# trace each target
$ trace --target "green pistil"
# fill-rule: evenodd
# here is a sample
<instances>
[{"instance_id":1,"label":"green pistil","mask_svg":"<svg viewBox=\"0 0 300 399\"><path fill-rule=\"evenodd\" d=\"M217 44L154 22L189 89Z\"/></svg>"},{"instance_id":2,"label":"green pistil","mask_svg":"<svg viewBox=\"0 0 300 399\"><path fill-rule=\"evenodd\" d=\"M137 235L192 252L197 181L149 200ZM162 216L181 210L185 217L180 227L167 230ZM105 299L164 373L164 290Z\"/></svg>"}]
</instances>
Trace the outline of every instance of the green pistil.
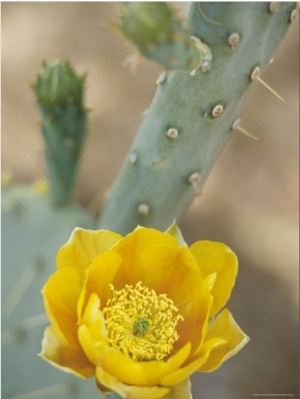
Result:
<instances>
[{"instance_id":1,"label":"green pistil","mask_svg":"<svg viewBox=\"0 0 300 399\"><path fill-rule=\"evenodd\" d=\"M142 337L146 335L149 330L150 324L147 318L140 318L136 320L133 325L133 332L134 336Z\"/></svg>"}]
</instances>

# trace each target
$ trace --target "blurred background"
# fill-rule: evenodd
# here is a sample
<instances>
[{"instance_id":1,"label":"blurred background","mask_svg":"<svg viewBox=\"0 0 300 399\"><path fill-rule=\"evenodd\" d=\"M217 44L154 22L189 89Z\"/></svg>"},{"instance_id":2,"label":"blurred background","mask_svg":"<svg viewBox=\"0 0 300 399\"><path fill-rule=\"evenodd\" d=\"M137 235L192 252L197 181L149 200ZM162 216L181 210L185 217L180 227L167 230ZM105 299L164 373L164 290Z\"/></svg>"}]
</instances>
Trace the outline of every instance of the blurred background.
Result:
<instances>
[{"instance_id":1,"label":"blurred background","mask_svg":"<svg viewBox=\"0 0 300 399\"><path fill-rule=\"evenodd\" d=\"M215 373L193 375L194 399L243 399L259 396L298 396L298 274L299 148L298 143L299 121L299 28L297 20L292 26L263 78L269 84L287 101L285 105L259 84L242 115L242 126L260 138L255 141L238 132L233 135L217 161L202 191L179 222L187 242L203 239L223 241L237 253L240 261L240 272L229 306L241 328L250 336L251 340L241 353L226 363ZM29 183L46 175L43 153L44 146L39 130L39 116L30 85L34 81L42 60L70 60L76 71L81 74L88 72L85 105L91 109L89 117L89 131L81 163L76 199L84 206L93 205L92 212L99 213L105 193L110 187L119 170L142 118L143 111L148 107L156 88L155 82L160 71L158 66L142 60L134 73L127 62L135 51L111 28L117 19L118 2L69 2L65 3L33 2L2 2L2 171L11 171L15 182ZM173 3L179 15L184 15L187 3Z\"/></svg>"}]
</instances>

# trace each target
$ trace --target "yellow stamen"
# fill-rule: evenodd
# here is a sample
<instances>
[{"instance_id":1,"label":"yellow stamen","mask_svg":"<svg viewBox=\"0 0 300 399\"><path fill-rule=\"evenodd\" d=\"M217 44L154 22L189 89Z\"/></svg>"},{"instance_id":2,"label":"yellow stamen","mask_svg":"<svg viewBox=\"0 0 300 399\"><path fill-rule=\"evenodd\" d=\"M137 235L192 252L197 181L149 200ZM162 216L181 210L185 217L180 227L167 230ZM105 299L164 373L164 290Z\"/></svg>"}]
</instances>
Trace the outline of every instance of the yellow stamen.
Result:
<instances>
[{"instance_id":1,"label":"yellow stamen","mask_svg":"<svg viewBox=\"0 0 300 399\"><path fill-rule=\"evenodd\" d=\"M135 286L127 285L122 290L116 290L111 285L112 293L112 298L108 300L107 305L103 310L105 318L111 346L138 361L163 360L172 352L174 343L178 340L179 336L176 330L177 323L184 318L178 314L178 310L171 299L165 294L157 295L155 291L145 287L139 282Z\"/></svg>"}]
</instances>

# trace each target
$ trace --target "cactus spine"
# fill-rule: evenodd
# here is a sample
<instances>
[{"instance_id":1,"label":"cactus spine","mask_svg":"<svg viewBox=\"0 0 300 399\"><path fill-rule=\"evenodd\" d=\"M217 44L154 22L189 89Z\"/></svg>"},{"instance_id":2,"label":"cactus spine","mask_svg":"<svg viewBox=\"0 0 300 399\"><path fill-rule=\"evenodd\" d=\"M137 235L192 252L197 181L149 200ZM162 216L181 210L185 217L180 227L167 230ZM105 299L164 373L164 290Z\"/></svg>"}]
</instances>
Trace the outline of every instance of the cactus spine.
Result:
<instances>
[{"instance_id":1,"label":"cactus spine","mask_svg":"<svg viewBox=\"0 0 300 399\"><path fill-rule=\"evenodd\" d=\"M104 205L98 226L102 228L108 228L124 234L131 230L138 224L155 227L164 230L171 224L174 219L180 217L202 186L215 160L236 126L236 122L256 84L256 80L252 72L261 74L273 56L289 27L295 7L295 3L276 3L279 7L273 7L273 3L215 2L191 3L186 25L191 34L210 49L212 56L211 64L198 69L194 75L184 70L177 70L162 74L158 80L158 88L151 105L141 125L120 173L113 186Z\"/></svg>"}]
</instances>

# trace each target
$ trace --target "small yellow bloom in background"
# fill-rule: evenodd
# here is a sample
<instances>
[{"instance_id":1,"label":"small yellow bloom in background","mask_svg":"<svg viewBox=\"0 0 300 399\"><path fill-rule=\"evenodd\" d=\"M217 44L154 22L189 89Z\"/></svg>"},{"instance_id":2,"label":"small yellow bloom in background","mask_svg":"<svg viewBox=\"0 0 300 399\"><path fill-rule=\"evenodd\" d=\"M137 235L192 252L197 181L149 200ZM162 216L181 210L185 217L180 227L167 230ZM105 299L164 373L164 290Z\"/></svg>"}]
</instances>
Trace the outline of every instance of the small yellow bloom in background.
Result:
<instances>
[{"instance_id":1,"label":"small yellow bloom in background","mask_svg":"<svg viewBox=\"0 0 300 399\"><path fill-rule=\"evenodd\" d=\"M44 196L48 194L49 192L49 187L47 179L42 178L36 180L32 183L31 187L34 193L40 196Z\"/></svg>"},{"instance_id":2,"label":"small yellow bloom in background","mask_svg":"<svg viewBox=\"0 0 300 399\"><path fill-rule=\"evenodd\" d=\"M178 227L174 224L167 232L163 233L154 229L139 227L124 237L110 231L94 231L75 228L67 243L60 248L57 255L57 270L49 279L43 289L44 304L51 324L45 331L41 356L62 370L74 373L84 378L95 377L96 383L101 392L116 392L122 397L128 399L191 399L189 376L196 371L208 372L216 370L225 361L237 353L249 340L235 322L229 311L223 308L230 296L238 270L237 258L230 248L220 242L198 241L188 248L184 242Z\"/></svg>"}]
</instances>

